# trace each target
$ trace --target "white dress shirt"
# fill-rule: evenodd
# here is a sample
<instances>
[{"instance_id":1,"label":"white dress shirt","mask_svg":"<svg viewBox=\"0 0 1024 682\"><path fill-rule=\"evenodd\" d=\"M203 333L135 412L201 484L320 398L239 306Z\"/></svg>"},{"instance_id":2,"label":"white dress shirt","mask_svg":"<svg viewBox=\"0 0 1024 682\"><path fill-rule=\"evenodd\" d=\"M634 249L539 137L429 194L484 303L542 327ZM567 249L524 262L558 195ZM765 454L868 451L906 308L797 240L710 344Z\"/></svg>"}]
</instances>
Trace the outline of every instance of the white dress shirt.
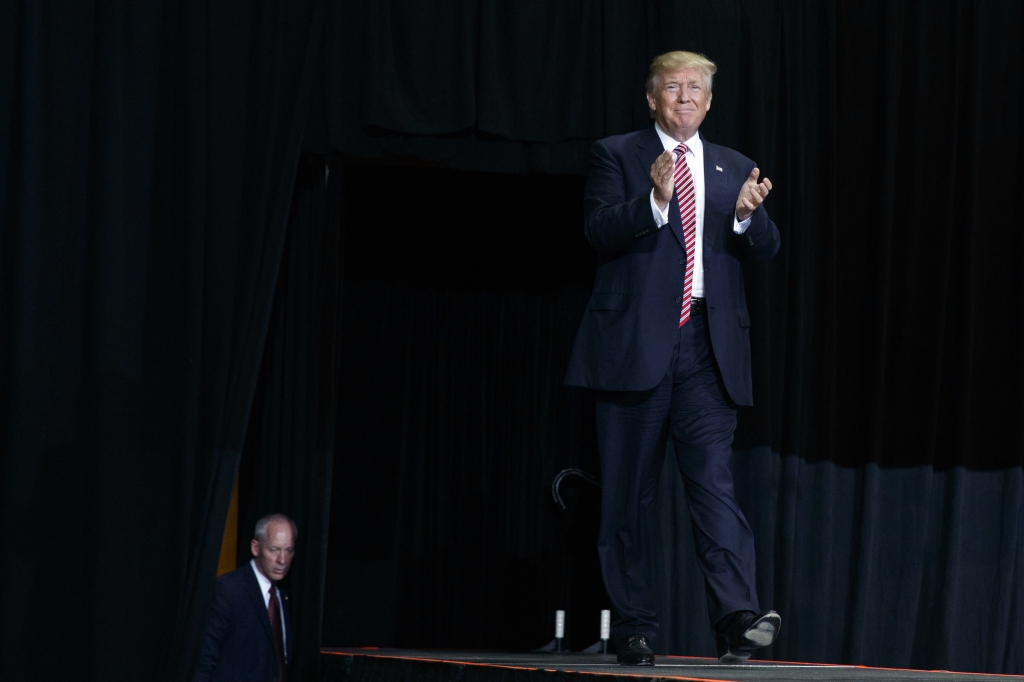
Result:
<instances>
[{"instance_id":1,"label":"white dress shirt","mask_svg":"<svg viewBox=\"0 0 1024 682\"><path fill-rule=\"evenodd\" d=\"M687 148L685 156L693 181L696 203L696 230L694 256L694 269L692 282L691 297L702 298L705 294L702 252L705 197L703 146L699 134L695 133L692 137L683 142ZM668 211L671 203L662 211L658 206L652 189L650 199L654 220L659 229L669 222ZM673 151L680 143L662 130L659 124L655 123L655 129L666 151ZM743 234L749 226L751 218L739 222L734 214L733 230L737 234Z\"/></svg>"},{"instance_id":2,"label":"white dress shirt","mask_svg":"<svg viewBox=\"0 0 1024 682\"><path fill-rule=\"evenodd\" d=\"M256 576L266 608L269 610L269 592L272 582L259 571L253 558L250 565ZM285 620L283 613L283 598L278 587L274 586L278 601L280 613L282 633L282 640L287 663L287 638Z\"/></svg>"}]
</instances>

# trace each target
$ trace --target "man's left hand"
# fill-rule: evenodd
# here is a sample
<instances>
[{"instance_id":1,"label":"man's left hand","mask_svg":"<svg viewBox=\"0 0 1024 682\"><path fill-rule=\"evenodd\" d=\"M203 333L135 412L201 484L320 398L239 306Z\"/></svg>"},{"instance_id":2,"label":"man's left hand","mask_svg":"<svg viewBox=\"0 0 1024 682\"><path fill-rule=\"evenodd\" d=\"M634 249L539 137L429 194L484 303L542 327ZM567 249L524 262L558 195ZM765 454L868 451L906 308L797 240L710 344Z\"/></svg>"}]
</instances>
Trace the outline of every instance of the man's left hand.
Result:
<instances>
[{"instance_id":1,"label":"man's left hand","mask_svg":"<svg viewBox=\"0 0 1024 682\"><path fill-rule=\"evenodd\" d=\"M736 204L736 218L741 222L749 218L752 213L766 198L772 188L772 184L767 177L758 184L759 169L754 167L741 189Z\"/></svg>"}]
</instances>

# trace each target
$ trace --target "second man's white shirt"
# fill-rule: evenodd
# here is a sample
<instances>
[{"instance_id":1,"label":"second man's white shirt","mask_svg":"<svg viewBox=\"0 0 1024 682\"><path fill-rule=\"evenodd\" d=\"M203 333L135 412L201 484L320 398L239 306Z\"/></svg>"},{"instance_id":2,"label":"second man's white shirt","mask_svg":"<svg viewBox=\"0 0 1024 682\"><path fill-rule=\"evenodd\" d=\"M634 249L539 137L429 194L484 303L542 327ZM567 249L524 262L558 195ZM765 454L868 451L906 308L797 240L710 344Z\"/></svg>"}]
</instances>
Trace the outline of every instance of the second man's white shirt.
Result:
<instances>
[{"instance_id":1,"label":"second man's white shirt","mask_svg":"<svg viewBox=\"0 0 1024 682\"><path fill-rule=\"evenodd\" d=\"M254 559L250 559L250 565L257 578L266 608L269 610L269 594L270 588L273 583L265 576L261 573L256 564ZM287 660L287 636L284 616L283 613L283 601L280 589L274 586L275 592L278 598L278 602L280 610L282 633L282 640L284 647L286 658Z\"/></svg>"}]
</instances>

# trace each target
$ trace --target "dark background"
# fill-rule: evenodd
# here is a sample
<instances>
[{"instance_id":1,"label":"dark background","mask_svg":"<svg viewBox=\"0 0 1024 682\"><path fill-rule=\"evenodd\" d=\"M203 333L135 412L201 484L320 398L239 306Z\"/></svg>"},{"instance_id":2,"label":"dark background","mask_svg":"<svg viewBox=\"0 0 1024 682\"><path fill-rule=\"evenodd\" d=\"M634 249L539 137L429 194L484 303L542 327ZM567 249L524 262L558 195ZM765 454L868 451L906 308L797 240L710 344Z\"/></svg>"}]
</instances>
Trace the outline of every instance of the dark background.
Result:
<instances>
[{"instance_id":1,"label":"dark background","mask_svg":"<svg viewBox=\"0 0 1024 682\"><path fill-rule=\"evenodd\" d=\"M742 411L734 461L738 497L756 533L760 601L784 614L783 633L766 657L1021 673L1024 630L1024 236L1019 219L1024 9L1015 2L681 2L301 2L289 4L169 2L146 6L18 2L0 21L0 385L0 516L9 557L0 598L0 663L4 679L185 679L194 659L234 476L239 470L241 539L262 512L281 509L299 521L299 558L289 579L295 607L296 679L312 679L322 644L530 648L549 640L554 608L567 608L569 644L578 648L596 640L598 611L607 605L596 570L594 490L571 482L564 513L550 499L550 479L565 466L597 471L590 397L560 383L595 263L582 237L580 195L591 141L649 125L641 90L651 57L678 48L703 52L720 65L704 135L755 159L776 187L766 204L784 239L777 258L746 273L754 336L755 408ZM711 643L678 480L669 468L662 480L663 651L709 654Z\"/></svg>"}]
</instances>

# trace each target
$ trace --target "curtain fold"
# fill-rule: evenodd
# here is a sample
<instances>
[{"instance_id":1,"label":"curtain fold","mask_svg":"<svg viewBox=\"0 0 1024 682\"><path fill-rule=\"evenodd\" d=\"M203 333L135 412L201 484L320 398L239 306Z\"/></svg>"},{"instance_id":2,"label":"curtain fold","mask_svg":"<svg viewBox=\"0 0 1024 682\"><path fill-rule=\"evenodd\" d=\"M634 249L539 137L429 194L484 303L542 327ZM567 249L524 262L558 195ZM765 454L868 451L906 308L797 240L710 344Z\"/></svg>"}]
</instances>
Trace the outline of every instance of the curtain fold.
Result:
<instances>
[{"instance_id":1,"label":"curtain fold","mask_svg":"<svg viewBox=\"0 0 1024 682\"><path fill-rule=\"evenodd\" d=\"M287 579L295 642L292 679L318 680L320 636L337 406L338 331L341 323L342 265L342 233L339 217L343 176L337 169L331 173L323 157L304 157L300 163L289 218L287 240L254 404L239 473L240 532L238 538L239 565L251 557L250 545L256 520L269 513L282 512L294 519L299 529L296 557Z\"/></svg>"},{"instance_id":2,"label":"curtain fold","mask_svg":"<svg viewBox=\"0 0 1024 682\"><path fill-rule=\"evenodd\" d=\"M308 105L311 69L322 26L322 2L312 1L282 7L270 3L213 5L195 2L134 6L20 2L4 17L0 93L5 105L0 131L5 153L0 178L0 339L0 478L3 526L16 529L23 551L12 554L8 586L1 595L2 677L13 679L188 679L211 592L219 544L254 393L283 248L288 208Z\"/></svg>"}]
</instances>

